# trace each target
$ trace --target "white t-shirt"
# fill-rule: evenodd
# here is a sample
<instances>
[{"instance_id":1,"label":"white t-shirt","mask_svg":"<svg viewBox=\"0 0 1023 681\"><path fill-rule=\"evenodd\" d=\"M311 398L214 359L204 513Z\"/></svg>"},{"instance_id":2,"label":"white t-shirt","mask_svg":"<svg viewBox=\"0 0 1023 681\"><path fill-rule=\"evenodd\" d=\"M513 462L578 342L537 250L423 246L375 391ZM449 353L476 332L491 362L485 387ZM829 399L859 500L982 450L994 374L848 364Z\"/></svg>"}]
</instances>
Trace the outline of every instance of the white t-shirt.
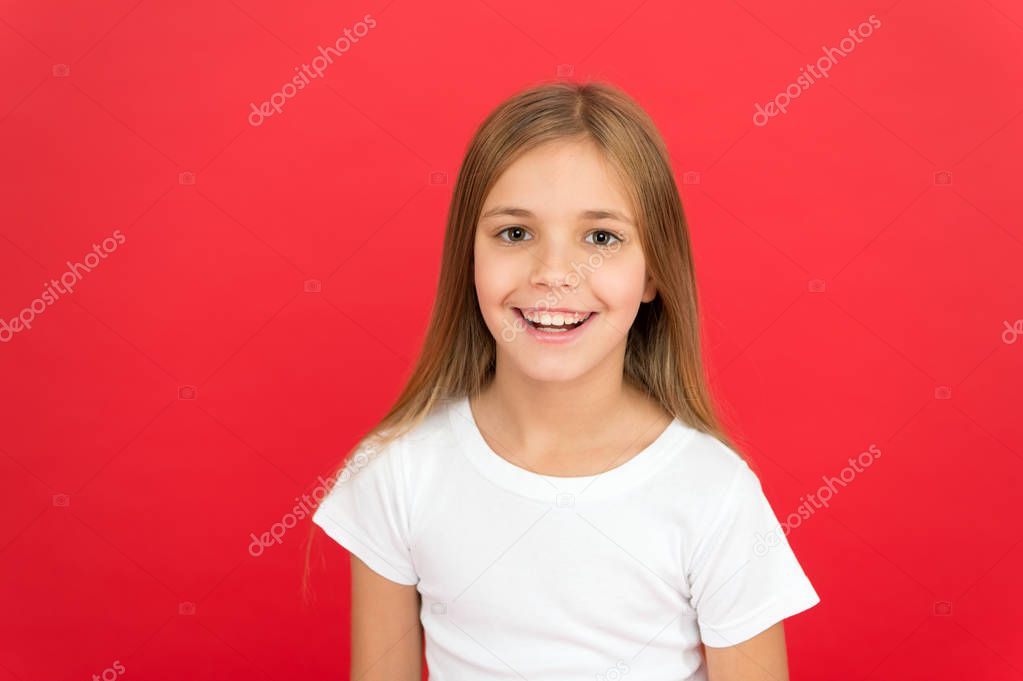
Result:
<instances>
[{"instance_id":1,"label":"white t-shirt","mask_svg":"<svg viewBox=\"0 0 1023 681\"><path fill-rule=\"evenodd\" d=\"M516 466L493 451L479 433L466 397L447 401L418 426L379 451L369 447L360 452L313 515L313 522L376 572L393 581L418 587L430 678L438 681L616 679L627 677L648 681L707 680L699 643L721 648L747 640L782 619L810 608L820 600L791 549L754 473L738 455L719 441L676 420L641 453L602 474L582 477L543 476Z\"/></svg>"}]
</instances>

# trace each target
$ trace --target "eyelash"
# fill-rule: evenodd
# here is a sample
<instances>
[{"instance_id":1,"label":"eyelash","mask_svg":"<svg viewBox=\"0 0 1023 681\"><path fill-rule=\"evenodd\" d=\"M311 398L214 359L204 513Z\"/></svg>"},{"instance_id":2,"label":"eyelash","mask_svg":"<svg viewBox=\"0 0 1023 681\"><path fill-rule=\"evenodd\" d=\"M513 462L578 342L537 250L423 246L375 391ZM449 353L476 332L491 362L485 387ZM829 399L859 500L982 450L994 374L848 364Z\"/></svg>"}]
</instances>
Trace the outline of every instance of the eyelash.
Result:
<instances>
[{"instance_id":1,"label":"eyelash","mask_svg":"<svg viewBox=\"0 0 1023 681\"><path fill-rule=\"evenodd\" d=\"M521 243L521 241L512 241L505 239L501 236L510 229L521 229L524 231L529 231L520 225L511 225L500 230L497 234L498 238L506 245L512 245L517 243ZM588 235L602 232L609 235L621 243L625 241L623 236L608 230L601 229L591 231ZM600 248L605 248L611 245L609 242L604 244L592 244Z\"/></svg>"}]
</instances>

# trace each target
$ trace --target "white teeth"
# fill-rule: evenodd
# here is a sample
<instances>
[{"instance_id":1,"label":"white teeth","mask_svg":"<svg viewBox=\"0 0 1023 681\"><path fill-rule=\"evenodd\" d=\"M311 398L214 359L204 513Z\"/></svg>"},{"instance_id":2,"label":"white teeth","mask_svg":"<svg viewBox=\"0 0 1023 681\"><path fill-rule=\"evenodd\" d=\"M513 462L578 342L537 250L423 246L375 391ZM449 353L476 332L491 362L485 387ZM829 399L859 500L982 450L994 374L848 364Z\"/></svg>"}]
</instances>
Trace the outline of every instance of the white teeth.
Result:
<instances>
[{"instance_id":1,"label":"white teeth","mask_svg":"<svg viewBox=\"0 0 1023 681\"><path fill-rule=\"evenodd\" d=\"M566 324L575 324L583 321L587 319L591 313L558 312L554 313L520 310L525 318L530 321L543 326L560 326Z\"/></svg>"}]
</instances>

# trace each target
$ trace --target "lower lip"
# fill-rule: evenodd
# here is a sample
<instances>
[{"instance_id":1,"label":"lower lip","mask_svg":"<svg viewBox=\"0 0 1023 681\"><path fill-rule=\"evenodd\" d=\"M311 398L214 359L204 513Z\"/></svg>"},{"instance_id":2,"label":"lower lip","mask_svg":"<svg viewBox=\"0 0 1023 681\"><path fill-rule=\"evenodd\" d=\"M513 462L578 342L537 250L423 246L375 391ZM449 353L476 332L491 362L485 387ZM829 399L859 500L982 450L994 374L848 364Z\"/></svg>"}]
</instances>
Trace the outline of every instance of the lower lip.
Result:
<instances>
[{"instance_id":1,"label":"lower lip","mask_svg":"<svg viewBox=\"0 0 1023 681\"><path fill-rule=\"evenodd\" d=\"M591 324L598 313L592 312L585 322L578 326L567 331L551 332L546 332L532 326L525 318L519 309L515 308L516 313L526 327L526 332L531 336L541 342L558 344L571 342L581 335Z\"/></svg>"}]
</instances>

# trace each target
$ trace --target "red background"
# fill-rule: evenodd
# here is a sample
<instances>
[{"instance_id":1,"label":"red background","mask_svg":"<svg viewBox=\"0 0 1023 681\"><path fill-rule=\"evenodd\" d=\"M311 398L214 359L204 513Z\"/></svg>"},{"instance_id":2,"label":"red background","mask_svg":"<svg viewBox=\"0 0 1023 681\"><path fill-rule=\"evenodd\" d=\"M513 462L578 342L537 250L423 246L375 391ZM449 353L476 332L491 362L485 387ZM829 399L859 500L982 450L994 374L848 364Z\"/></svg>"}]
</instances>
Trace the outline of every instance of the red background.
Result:
<instances>
[{"instance_id":1,"label":"red background","mask_svg":"<svg viewBox=\"0 0 1023 681\"><path fill-rule=\"evenodd\" d=\"M1019 199L1023 142L1023 7L1008 0L871 3L609 1L562 3L498 0L293 3L133 0L70 4L33 0L0 5L0 273L0 318L14 318L73 262L119 228L127 241L0 349L4 387L0 451L0 679L87 679L119 662L130 679L347 677L347 559L321 535L314 551L314 603L301 603L299 583L308 519L257 558L247 553L251 538L280 520L391 403L417 352L433 300L446 212L461 154L482 117L506 95L559 74L617 83L647 108L667 140L677 174L699 172L699 183L680 185L696 252L711 376L737 435L746 439L773 507L781 519L871 443L884 455L788 537L823 602L787 622L792 679L1023 679L1022 570L1023 420L1019 419L1023 340L1002 332L1023 316L1023 208ZM752 113L873 13L883 25L764 128L753 125ZM247 123L247 113L368 13L378 25L259 128ZM195 386L194 399L180 399L181 386Z\"/></svg>"}]
</instances>

